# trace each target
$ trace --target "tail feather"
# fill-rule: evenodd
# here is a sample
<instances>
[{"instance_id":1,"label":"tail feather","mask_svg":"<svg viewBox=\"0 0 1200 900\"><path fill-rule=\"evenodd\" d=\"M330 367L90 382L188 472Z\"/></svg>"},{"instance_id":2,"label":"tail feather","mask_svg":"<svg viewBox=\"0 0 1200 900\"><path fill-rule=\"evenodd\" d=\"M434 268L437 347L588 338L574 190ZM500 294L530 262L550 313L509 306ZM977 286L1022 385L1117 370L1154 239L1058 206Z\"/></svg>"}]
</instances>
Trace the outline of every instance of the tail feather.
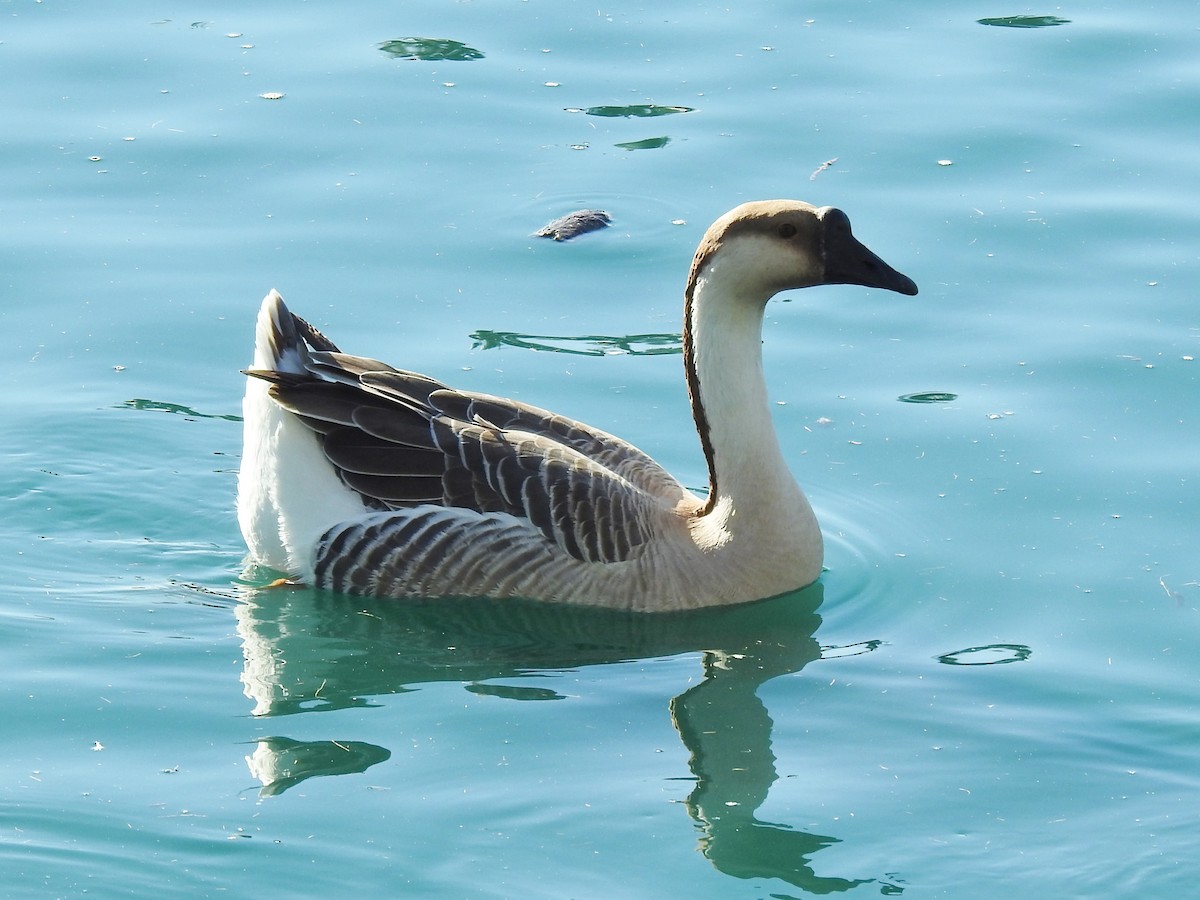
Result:
<instances>
[{"instance_id":1,"label":"tail feather","mask_svg":"<svg viewBox=\"0 0 1200 900\"><path fill-rule=\"evenodd\" d=\"M253 369L296 374L305 374L308 351L297 327L296 319L285 304L282 296L273 288L263 301L257 320Z\"/></svg>"},{"instance_id":2,"label":"tail feather","mask_svg":"<svg viewBox=\"0 0 1200 900\"><path fill-rule=\"evenodd\" d=\"M252 558L282 572L304 578L312 577L312 552L319 536L335 523L363 512L361 497L345 486L323 453L316 435L270 397L270 384L260 376L249 378L243 403L244 443L238 485L238 520ZM291 313L277 291L269 291L258 314L253 365L248 373L302 380L311 377L309 343L316 349L336 348L321 333Z\"/></svg>"}]
</instances>

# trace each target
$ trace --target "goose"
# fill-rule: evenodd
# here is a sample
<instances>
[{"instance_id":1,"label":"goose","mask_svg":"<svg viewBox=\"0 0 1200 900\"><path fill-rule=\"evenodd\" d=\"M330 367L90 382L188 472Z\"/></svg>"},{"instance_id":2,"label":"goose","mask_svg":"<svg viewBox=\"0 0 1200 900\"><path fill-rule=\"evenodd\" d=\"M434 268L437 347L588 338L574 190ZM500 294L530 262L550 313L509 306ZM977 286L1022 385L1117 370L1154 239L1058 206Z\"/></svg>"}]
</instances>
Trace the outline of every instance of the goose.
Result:
<instances>
[{"instance_id":1,"label":"goose","mask_svg":"<svg viewBox=\"0 0 1200 900\"><path fill-rule=\"evenodd\" d=\"M766 302L781 291L826 284L851 284L915 295L918 287L857 240L843 211L792 200L746 202L721 217L705 232L692 261L684 295L683 362L693 417L708 470L708 491L698 496L630 442L577 421L518 401L450 387L432 378L346 353L287 306L275 289L262 302L244 403L244 442L236 510L251 560L322 591L389 598L517 598L646 612L686 610L761 600L807 586L822 574L823 540L812 506L790 473L773 426L762 369L761 334Z\"/></svg>"}]
</instances>

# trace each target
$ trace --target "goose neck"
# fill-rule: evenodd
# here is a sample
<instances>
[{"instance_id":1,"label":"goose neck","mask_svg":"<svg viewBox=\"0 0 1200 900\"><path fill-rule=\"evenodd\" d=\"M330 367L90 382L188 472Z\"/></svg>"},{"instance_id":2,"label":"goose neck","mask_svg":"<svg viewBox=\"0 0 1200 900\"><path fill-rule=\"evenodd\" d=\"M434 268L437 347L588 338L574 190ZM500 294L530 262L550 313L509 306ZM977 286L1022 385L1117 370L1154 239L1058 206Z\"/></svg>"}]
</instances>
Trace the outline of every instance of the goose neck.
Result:
<instances>
[{"instance_id":1,"label":"goose neck","mask_svg":"<svg viewBox=\"0 0 1200 900\"><path fill-rule=\"evenodd\" d=\"M717 270L707 270L694 280L687 295L684 338L685 367L693 413L708 465L710 485L706 513L731 500L734 507L754 505L774 507L795 485L782 456L770 414L762 362L762 328L766 298L750 295Z\"/></svg>"}]
</instances>

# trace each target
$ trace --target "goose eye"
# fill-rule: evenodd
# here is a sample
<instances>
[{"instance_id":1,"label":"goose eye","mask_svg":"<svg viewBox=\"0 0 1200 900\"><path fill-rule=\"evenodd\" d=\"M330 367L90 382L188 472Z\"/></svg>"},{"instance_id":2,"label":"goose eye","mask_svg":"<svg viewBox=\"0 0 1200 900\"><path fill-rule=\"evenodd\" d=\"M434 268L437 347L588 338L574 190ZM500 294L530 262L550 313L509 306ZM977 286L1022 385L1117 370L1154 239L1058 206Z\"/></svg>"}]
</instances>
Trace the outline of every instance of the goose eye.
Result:
<instances>
[{"instance_id":1,"label":"goose eye","mask_svg":"<svg viewBox=\"0 0 1200 900\"><path fill-rule=\"evenodd\" d=\"M797 233L797 229L795 225L788 223L786 223L779 226L778 231L779 236L784 239L792 239Z\"/></svg>"}]
</instances>

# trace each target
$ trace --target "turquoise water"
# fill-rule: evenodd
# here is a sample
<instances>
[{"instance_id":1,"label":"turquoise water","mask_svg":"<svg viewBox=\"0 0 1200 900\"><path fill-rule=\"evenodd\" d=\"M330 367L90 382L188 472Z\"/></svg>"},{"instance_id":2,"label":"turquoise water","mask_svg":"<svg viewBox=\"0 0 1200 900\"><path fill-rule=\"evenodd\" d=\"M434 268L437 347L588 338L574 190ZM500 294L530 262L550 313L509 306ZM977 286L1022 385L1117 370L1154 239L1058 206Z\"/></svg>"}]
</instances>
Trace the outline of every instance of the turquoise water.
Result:
<instances>
[{"instance_id":1,"label":"turquoise water","mask_svg":"<svg viewBox=\"0 0 1200 900\"><path fill-rule=\"evenodd\" d=\"M254 4L68 3L0 2L0 276L2 480L0 879L8 896L258 895L341 892L440 897L877 896L1185 896L1196 882L1200 751L1198 391L1197 23L1191 3L1029 8L949 3L606 7L556 3ZM706 224L739 201L777 195L842 206L867 244L921 285L916 299L845 287L806 291L769 307L764 347L781 438L828 534L828 571L817 588L740 610L663 621L495 605L403 606L247 589L233 508L242 384L257 303L270 286L345 347L455 382L560 410L632 439L694 486L705 482L674 349L687 261ZM548 220L582 206L608 209L614 227L563 245L529 237ZM410 38L455 40L483 55L466 61L396 58L379 45ZM596 107L687 107L666 115L600 115Z\"/></svg>"}]
</instances>

